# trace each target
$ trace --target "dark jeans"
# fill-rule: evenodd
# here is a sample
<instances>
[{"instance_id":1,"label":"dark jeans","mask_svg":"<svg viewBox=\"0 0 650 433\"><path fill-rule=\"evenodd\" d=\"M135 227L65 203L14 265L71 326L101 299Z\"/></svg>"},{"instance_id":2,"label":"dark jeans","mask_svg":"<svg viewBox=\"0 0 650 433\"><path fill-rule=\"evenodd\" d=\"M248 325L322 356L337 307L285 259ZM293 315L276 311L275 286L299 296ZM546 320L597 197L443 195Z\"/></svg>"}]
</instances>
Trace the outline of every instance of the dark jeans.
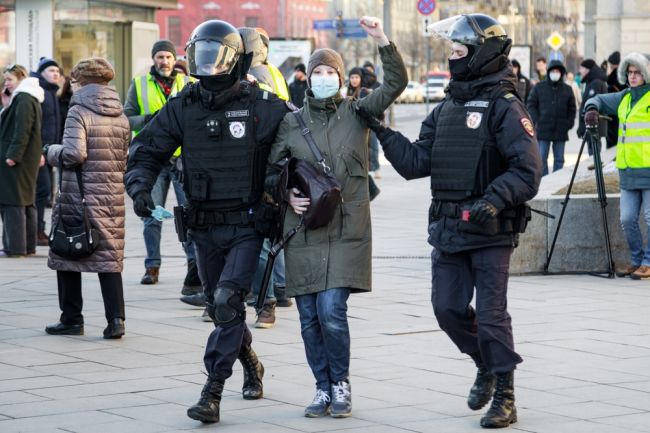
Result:
<instances>
[{"instance_id":1,"label":"dark jeans","mask_svg":"<svg viewBox=\"0 0 650 433\"><path fill-rule=\"evenodd\" d=\"M266 297L267 301L272 302L276 301L274 287L285 287L285 269L284 250L281 250L275 260L271 277L269 281ZM252 292L255 297L258 295L262 282L268 260L268 256L271 246L271 242L268 238L264 241L258 262L257 268L252 283Z\"/></svg>"},{"instance_id":2,"label":"dark jeans","mask_svg":"<svg viewBox=\"0 0 650 433\"><path fill-rule=\"evenodd\" d=\"M319 292L295 297L300 319L301 331L308 363L316 380L317 388L330 393L331 384L348 378L350 361L350 336L347 318L347 302L350 292L349 288L333 288Z\"/></svg>"},{"instance_id":3,"label":"dark jeans","mask_svg":"<svg viewBox=\"0 0 650 433\"><path fill-rule=\"evenodd\" d=\"M3 249L6 254L13 255L20 255L33 254L36 252L37 238L37 214L36 209L33 205L27 206L4 206L0 205L0 216L3 222Z\"/></svg>"},{"instance_id":4,"label":"dark jeans","mask_svg":"<svg viewBox=\"0 0 650 433\"><path fill-rule=\"evenodd\" d=\"M232 225L213 226L206 230L190 230L196 249L196 259L199 275L206 295L209 300L213 299L215 291L219 285L237 287L245 293L249 290L257 264L263 240L262 236L251 227L241 227ZM237 359L241 348L250 346L252 341L252 335L244 321L235 325L226 327L217 324L209 337L205 347L204 364L207 372L217 374L223 381L232 375L232 366ZM239 311L246 310L243 300L238 307Z\"/></svg>"},{"instance_id":5,"label":"dark jeans","mask_svg":"<svg viewBox=\"0 0 650 433\"><path fill-rule=\"evenodd\" d=\"M84 322L82 311L83 304L82 293L81 273L70 271L57 271L57 278L59 301L59 305L62 312L60 319L61 323L68 324L83 324ZM123 288L121 273L115 272L113 273L98 273L104 305L106 319L109 323L112 319L118 318L125 319L125 314Z\"/></svg>"},{"instance_id":6,"label":"dark jeans","mask_svg":"<svg viewBox=\"0 0 650 433\"><path fill-rule=\"evenodd\" d=\"M488 247L449 255L443 254L434 249L432 255L432 291L431 300L436 318L440 326L463 353L470 354L480 353L482 360L492 373L504 373L512 370L523 360L514 350L514 346L510 316L507 311L507 287L510 258L513 248L509 247ZM476 288L476 310L469 306L474 294Z\"/></svg>"},{"instance_id":7,"label":"dark jeans","mask_svg":"<svg viewBox=\"0 0 650 433\"><path fill-rule=\"evenodd\" d=\"M52 187L51 182L51 173L52 169L47 163L45 165L39 168L37 179L35 203L37 211L38 231L41 232L45 231L46 225L44 218L46 204L51 201L51 191Z\"/></svg>"},{"instance_id":8,"label":"dark jeans","mask_svg":"<svg viewBox=\"0 0 650 433\"><path fill-rule=\"evenodd\" d=\"M542 160L543 176L549 174L547 161L551 147L553 152L553 172L562 169L564 165L565 141L549 140L543 140L539 139L538 143L540 154Z\"/></svg>"}]
</instances>

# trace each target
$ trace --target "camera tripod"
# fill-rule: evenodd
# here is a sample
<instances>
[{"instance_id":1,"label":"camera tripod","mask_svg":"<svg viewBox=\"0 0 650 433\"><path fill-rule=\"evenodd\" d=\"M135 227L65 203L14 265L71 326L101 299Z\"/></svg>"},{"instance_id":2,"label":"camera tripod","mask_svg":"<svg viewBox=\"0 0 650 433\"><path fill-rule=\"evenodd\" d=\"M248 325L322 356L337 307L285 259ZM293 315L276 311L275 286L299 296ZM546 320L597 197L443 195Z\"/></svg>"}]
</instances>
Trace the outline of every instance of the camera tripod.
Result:
<instances>
[{"instance_id":1,"label":"camera tripod","mask_svg":"<svg viewBox=\"0 0 650 433\"><path fill-rule=\"evenodd\" d=\"M594 172L595 172L598 201L600 205L604 230L605 242L607 257L608 269L604 272L587 272L592 275L607 278L614 278L615 274L614 265L612 254L608 224L606 212L607 202L602 165L599 149L599 143L598 128L588 128L582 141L575 166L572 175L564 200L562 203L562 208L549 253L544 268L544 273L548 274L549 267L561 226L563 219L569 200L581 157L586 143L589 141L593 152L594 162Z\"/></svg>"}]
</instances>

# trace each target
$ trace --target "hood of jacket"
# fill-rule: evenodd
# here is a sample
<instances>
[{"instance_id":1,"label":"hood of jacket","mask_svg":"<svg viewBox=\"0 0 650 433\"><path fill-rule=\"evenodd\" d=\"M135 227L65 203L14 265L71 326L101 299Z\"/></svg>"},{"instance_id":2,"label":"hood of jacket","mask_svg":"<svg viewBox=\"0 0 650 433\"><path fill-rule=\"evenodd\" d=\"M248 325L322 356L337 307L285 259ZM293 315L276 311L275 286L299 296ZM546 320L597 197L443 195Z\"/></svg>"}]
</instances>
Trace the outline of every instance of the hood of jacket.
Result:
<instances>
[{"instance_id":1,"label":"hood of jacket","mask_svg":"<svg viewBox=\"0 0 650 433\"><path fill-rule=\"evenodd\" d=\"M103 116L118 117L123 113L123 108L118 94L114 87L107 86L93 83L81 87L73 96L71 100L70 107L77 105L83 106L93 112Z\"/></svg>"},{"instance_id":2,"label":"hood of jacket","mask_svg":"<svg viewBox=\"0 0 650 433\"><path fill-rule=\"evenodd\" d=\"M507 66L494 73L486 75L474 80L466 81L458 81L452 80L449 85L448 91L453 98L465 101L471 100L477 97L485 88L500 85L505 89L517 95L516 86L517 79L512 67L509 63Z\"/></svg>"},{"instance_id":3,"label":"hood of jacket","mask_svg":"<svg viewBox=\"0 0 650 433\"><path fill-rule=\"evenodd\" d=\"M44 99L44 92L43 88L39 84L38 79L34 77L29 77L22 80L12 94L11 98L12 102L16 95L20 93L26 93L34 97L39 103L43 103Z\"/></svg>"},{"instance_id":4,"label":"hood of jacket","mask_svg":"<svg viewBox=\"0 0 650 433\"><path fill-rule=\"evenodd\" d=\"M253 55L251 67L266 63L267 59L267 55L266 48L259 33L253 28L244 27L239 29L240 33L242 36L246 53L252 53Z\"/></svg>"},{"instance_id":5,"label":"hood of jacket","mask_svg":"<svg viewBox=\"0 0 650 433\"><path fill-rule=\"evenodd\" d=\"M594 80L599 79L606 82L607 77L606 72L597 65L592 68L588 74L583 77L583 82L588 83Z\"/></svg>"},{"instance_id":6,"label":"hood of jacket","mask_svg":"<svg viewBox=\"0 0 650 433\"><path fill-rule=\"evenodd\" d=\"M51 83L46 80L42 75L35 72L30 72L30 77L32 77L38 79L39 85L46 91L54 92L58 91L59 87L59 85L57 84Z\"/></svg>"},{"instance_id":7,"label":"hood of jacket","mask_svg":"<svg viewBox=\"0 0 650 433\"><path fill-rule=\"evenodd\" d=\"M646 84L650 84L650 60L644 55L640 53L636 52L632 52L624 57L621 63L618 68L618 80L620 84L627 84L627 70L629 65L635 66L637 68L642 72L644 80Z\"/></svg>"}]
</instances>

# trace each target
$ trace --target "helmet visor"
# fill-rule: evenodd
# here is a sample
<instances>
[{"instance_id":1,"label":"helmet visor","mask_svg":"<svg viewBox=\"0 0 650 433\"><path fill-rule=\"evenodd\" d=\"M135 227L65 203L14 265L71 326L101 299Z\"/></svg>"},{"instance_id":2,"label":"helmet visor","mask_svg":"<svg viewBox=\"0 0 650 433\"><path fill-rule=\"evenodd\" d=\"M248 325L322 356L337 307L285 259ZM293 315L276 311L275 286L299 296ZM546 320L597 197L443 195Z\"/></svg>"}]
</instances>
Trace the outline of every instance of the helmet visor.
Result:
<instances>
[{"instance_id":1,"label":"helmet visor","mask_svg":"<svg viewBox=\"0 0 650 433\"><path fill-rule=\"evenodd\" d=\"M432 24L428 26L428 30L437 38L459 43L465 45L481 45L485 39L485 35L473 18L466 15L457 15Z\"/></svg>"},{"instance_id":2,"label":"helmet visor","mask_svg":"<svg viewBox=\"0 0 650 433\"><path fill-rule=\"evenodd\" d=\"M217 41L204 40L200 40L190 44L187 48L187 55L189 71L191 75L200 76L213 76L230 74L232 71L238 59L237 51L236 49Z\"/></svg>"}]
</instances>

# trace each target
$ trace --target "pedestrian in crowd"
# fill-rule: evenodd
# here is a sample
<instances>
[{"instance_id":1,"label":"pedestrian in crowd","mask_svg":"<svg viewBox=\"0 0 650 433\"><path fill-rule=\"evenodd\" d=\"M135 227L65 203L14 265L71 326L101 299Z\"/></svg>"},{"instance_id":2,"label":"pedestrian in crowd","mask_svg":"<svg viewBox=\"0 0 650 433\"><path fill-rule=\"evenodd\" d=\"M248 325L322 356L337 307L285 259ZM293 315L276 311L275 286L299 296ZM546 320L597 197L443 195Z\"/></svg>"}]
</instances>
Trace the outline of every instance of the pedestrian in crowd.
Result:
<instances>
[{"instance_id":1,"label":"pedestrian in crowd","mask_svg":"<svg viewBox=\"0 0 650 433\"><path fill-rule=\"evenodd\" d=\"M281 100L289 101L289 91L284 77L277 67L268 61L268 52L269 40L268 35L264 30L259 28L242 27L238 29L243 39L245 48L248 53L253 53L253 58L249 72L258 82L259 88L275 93Z\"/></svg>"},{"instance_id":2,"label":"pedestrian in crowd","mask_svg":"<svg viewBox=\"0 0 650 433\"><path fill-rule=\"evenodd\" d=\"M583 138L586 131L583 115L584 113L584 106L587 100L598 94L607 93L606 74L596 63L593 59L585 59L580 65L580 72L582 77L582 81L585 85L582 97L583 104L580 108L579 124L577 132L578 138ZM600 152L602 146L600 138L606 136L607 130L607 120L600 119L599 138L596 144L597 149L593 150L591 141L588 142L588 152L591 157L594 151ZM595 168L593 161L587 168L591 170Z\"/></svg>"},{"instance_id":3,"label":"pedestrian in crowd","mask_svg":"<svg viewBox=\"0 0 650 433\"><path fill-rule=\"evenodd\" d=\"M147 74L133 79L128 90L124 111L133 132L136 136L156 115L160 109L190 81L189 77L174 70L174 65L177 57L174 44L168 40L160 40L153 44L151 55L154 63ZM144 262L145 272L139 283L148 285L158 283L161 260L160 244L161 240L162 222L150 216L143 217L144 229L143 234L146 251L146 256ZM170 184L173 188L178 204L183 205L186 200L182 184L174 171L180 152L180 147L170 158L157 177L151 192L154 207L158 205L165 207ZM181 295L190 295L201 292L202 288L197 269L193 240L189 239L183 245L187 263L187 271L181 291Z\"/></svg>"},{"instance_id":4,"label":"pedestrian in crowd","mask_svg":"<svg viewBox=\"0 0 650 433\"><path fill-rule=\"evenodd\" d=\"M38 170L42 162L41 121L42 117L40 104L45 100L43 90L38 84L38 80L34 78L27 78L27 70L21 65L13 64L4 69L4 83L2 91L3 108L0 115L0 216L3 222L3 248L0 252L0 257L23 257L27 255L35 254L37 242L37 212L34 205Z\"/></svg>"},{"instance_id":5,"label":"pedestrian in crowd","mask_svg":"<svg viewBox=\"0 0 650 433\"><path fill-rule=\"evenodd\" d=\"M538 57L536 60L536 69L537 77L539 82L543 81L546 77L547 67L547 62L545 57Z\"/></svg>"},{"instance_id":6,"label":"pedestrian in crowd","mask_svg":"<svg viewBox=\"0 0 650 433\"><path fill-rule=\"evenodd\" d=\"M189 76L189 74L186 61L178 58L174 64L174 70L179 74L186 75L184 76Z\"/></svg>"},{"instance_id":7,"label":"pedestrian in crowd","mask_svg":"<svg viewBox=\"0 0 650 433\"><path fill-rule=\"evenodd\" d=\"M479 410L492 399L492 404L480 421L481 427L492 428L506 427L517 421L514 390L514 370L522 358L515 352L510 315L507 310L507 285L510 257L526 222L526 201L532 199L537 192L541 176L541 163L532 123L524 105L516 95L516 80L508 60L511 42L502 26L492 17L480 13L452 17L430 26L429 30L453 43L449 64L451 79L446 97L423 122L418 142L411 144L408 138L369 119L370 124L377 132L387 158L406 180L431 176L432 203L430 210L429 241L434 247L432 255L432 304L438 323L460 350L472 358L479 369L467 401L471 410ZM476 308L470 306L476 291Z\"/></svg>"},{"instance_id":8,"label":"pedestrian in crowd","mask_svg":"<svg viewBox=\"0 0 650 433\"><path fill-rule=\"evenodd\" d=\"M60 70L59 65L52 58L41 57L36 71L29 74L38 80L44 91L44 101L41 105L42 113L41 136L43 145L61 143L65 118L61 109L61 103L57 95L59 90ZM48 246L48 237L45 231L45 205L50 202L52 190L52 167L45 162L39 169L35 202L37 210L38 227L37 240L39 246Z\"/></svg>"},{"instance_id":9,"label":"pedestrian in crowd","mask_svg":"<svg viewBox=\"0 0 650 433\"><path fill-rule=\"evenodd\" d=\"M80 167L85 205L90 223L99 233L99 243L96 249L90 256L80 259L63 258L50 250L48 266L57 272L57 281L59 304L62 312L58 323L46 326L45 332L52 335L84 335L84 319L82 313L82 272L98 273L107 323L102 335L106 339L121 338L125 333L125 314L122 276L124 253L125 227L124 174L130 135L129 122L124 114L119 95L114 87L107 85L115 76L113 66L103 58L88 58L80 61L71 72L74 93L67 116L62 143L49 145L43 150L50 165L59 167L61 179L61 189L52 211L52 227L60 220L69 226L79 225L81 196L76 170Z\"/></svg>"},{"instance_id":10,"label":"pedestrian in crowd","mask_svg":"<svg viewBox=\"0 0 650 433\"><path fill-rule=\"evenodd\" d=\"M323 152L326 164L342 186L342 198L341 209L327 226L299 233L291 239L286 247L287 294L295 299L300 318L301 332L309 365L316 380L316 395L303 413L308 417L321 417L330 412L333 417L349 417L352 409L349 375L350 353L350 337L347 316L347 299L351 293L371 291L371 231L367 176L367 128L356 114L356 106L366 107L372 115L379 116L405 89L408 78L404 63L394 44L388 41L378 18L362 17L359 24L377 42L385 73L385 84L363 99L343 98L340 91L344 83L344 66L340 55L327 47L313 52L309 60L307 71L309 85L305 105L299 113L310 130L316 144ZM289 156L309 161L316 165L316 160L294 115L286 115L281 125L269 158L270 163ZM288 192L291 209L287 211L284 223L284 232L298 225L301 215L309 206L309 199L301 197L301 192L295 188ZM274 184L271 170L266 183Z\"/></svg>"},{"instance_id":11,"label":"pedestrian in crowd","mask_svg":"<svg viewBox=\"0 0 650 433\"><path fill-rule=\"evenodd\" d=\"M302 108L304 103L305 93L308 87L306 75L306 66L302 63L300 63L294 67L294 80L289 86L290 99L293 104L298 108Z\"/></svg>"},{"instance_id":12,"label":"pedestrian in crowd","mask_svg":"<svg viewBox=\"0 0 650 433\"><path fill-rule=\"evenodd\" d=\"M530 80L526 76L522 74L521 70L521 66L519 62L515 59L511 60L513 71L516 76L516 82L517 92L521 100L526 103L530 94L531 86Z\"/></svg>"},{"instance_id":13,"label":"pedestrian in crowd","mask_svg":"<svg viewBox=\"0 0 650 433\"><path fill-rule=\"evenodd\" d=\"M608 58L607 93L615 93L619 92L627 87L627 86L618 82L618 68L621 58L620 52L614 51ZM607 125L606 148L610 148L616 146L618 138L618 129L619 125L618 118L615 114L610 116L611 120L608 121Z\"/></svg>"},{"instance_id":14,"label":"pedestrian in crowd","mask_svg":"<svg viewBox=\"0 0 650 433\"><path fill-rule=\"evenodd\" d=\"M584 120L587 128L599 129L599 113L607 115L617 115L620 123L616 159L616 166L619 170L620 184L620 219L622 228L630 250L630 261L625 267L618 269L616 274L620 277L629 276L633 279L650 279L650 240L646 245L639 227L639 218L640 212L646 224L650 230L650 134L647 126L650 122L650 61L641 53L633 52L624 57L618 70L618 82L629 87L615 93L596 95L586 101Z\"/></svg>"},{"instance_id":15,"label":"pedestrian in crowd","mask_svg":"<svg viewBox=\"0 0 650 433\"><path fill-rule=\"evenodd\" d=\"M568 71L565 77L565 83L570 86L573 92L574 97L576 104L576 109L579 109L582 104L582 97L579 85L578 85L576 77L573 72Z\"/></svg>"},{"instance_id":16,"label":"pedestrian in crowd","mask_svg":"<svg viewBox=\"0 0 650 433\"><path fill-rule=\"evenodd\" d=\"M379 144L376 135L373 131L370 131L369 139L370 149L369 157L370 159L369 172L373 175L375 179L381 179L379 156ZM371 91L377 88L381 85L377 78L375 67L371 61L365 61L361 69L362 76L361 83L361 87Z\"/></svg>"},{"instance_id":17,"label":"pedestrian in crowd","mask_svg":"<svg viewBox=\"0 0 650 433\"><path fill-rule=\"evenodd\" d=\"M270 147L282 119L289 110L285 103L273 94L245 81L251 60L246 54L238 30L225 21L209 20L195 28L186 47L189 73L200 80L185 87L178 97L170 99L134 139L130 149L126 178L127 191L133 199L135 214L147 218L153 205L151 190L154 180L180 145L185 177L183 186L187 195L185 215L182 219L195 243L198 269L207 300L208 312L215 326L206 343L204 363L208 376L199 401L186 412L190 418L205 422L218 422L220 418L220 404L225 382L231 376L234 362L239 358L244 370L243 399L258 399L263 397L262 377L265 371L252 348L252 335L245 322L246 308L244 301L255 270L263 241L271 225L269 207L262 200L266 163Z\"/></svg>"},{"instance_id":18,"label":"pedestrian in crowd","mask_svg":"<svg viewBox=\"0 0 650 433\"><path fill-rule=\"evenodd\" d=\"M553 60L548 65L547 78L532 89L527 105L528 110L535 126L543 170L543 176L549 174L547 160L552 146L553 152L553 172L562 169L564 165L564 156L565 144L568 139L568 133L574 125L577 110L572 88L563 81L566 71L565 66L558 60Z\"/></svg>"}]
</instances>

